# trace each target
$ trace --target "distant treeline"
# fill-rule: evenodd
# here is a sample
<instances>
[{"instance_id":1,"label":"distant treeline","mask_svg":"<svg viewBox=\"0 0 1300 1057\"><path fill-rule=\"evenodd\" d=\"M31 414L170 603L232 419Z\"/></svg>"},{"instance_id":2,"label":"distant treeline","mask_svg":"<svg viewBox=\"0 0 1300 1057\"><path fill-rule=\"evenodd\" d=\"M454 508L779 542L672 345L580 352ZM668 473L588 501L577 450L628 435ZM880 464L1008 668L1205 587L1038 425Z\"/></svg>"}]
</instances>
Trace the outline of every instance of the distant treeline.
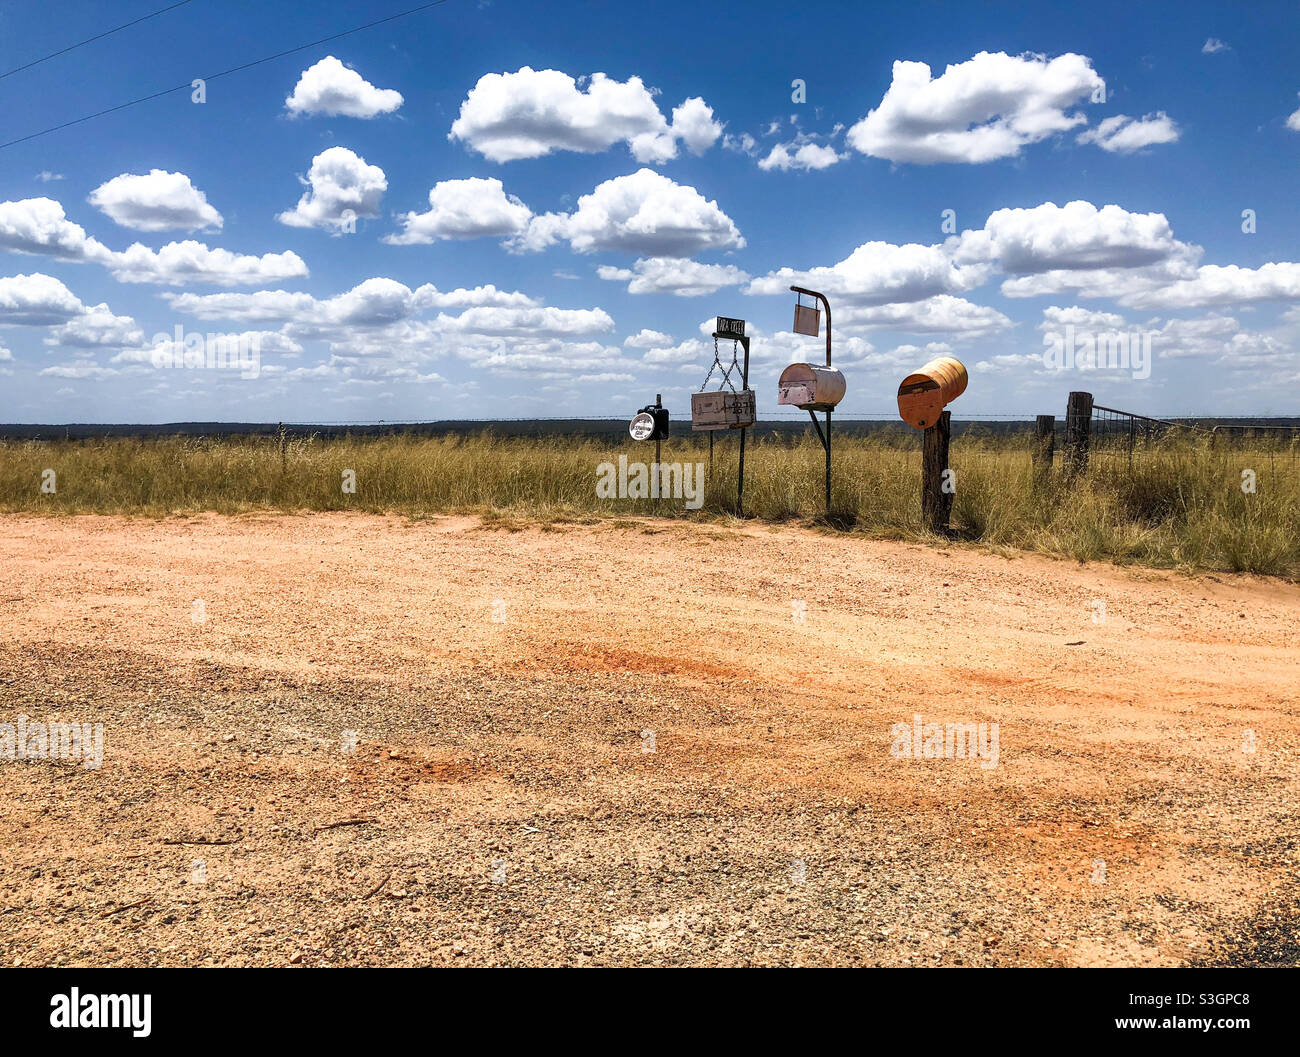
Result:
<instances>
[{"instance_id":1,"label":"distant treeline","mask_svg":"<svg viewBox=\"0 0 1300 1057\"><path fill-rule=\"evenodd\" d=\"M315 435L322 437L411 435L420 436L467 435L488 432L501 436L536 437L626 437L629 422L625 419L574 419L490 420L452 420L416 423L318 424L300 423L284 424L283 429L292 436ZM78 440L109 437L152 438L182 436L224 437L276 435L282 427L280 423L222 422L181 422L157 424L0 424L0 440ZM952 422L953 433L997 436L1032 431L1033 419L965 420L954 414ZM895 418L855 419L847 416L833 419L835 434L856 436L880 432L913 432ZM1283 418L1218 418L1193 420L1201 426L1300 426L1300 417ZM812 428L807 420L796 419L760 421L750 432L759 436L801 434ZM691 434L690 420L676 419L671 424L673 434ZM1057 416L1057 429L1063 428L1063 416Z\"/></svg>"}]
</instances>

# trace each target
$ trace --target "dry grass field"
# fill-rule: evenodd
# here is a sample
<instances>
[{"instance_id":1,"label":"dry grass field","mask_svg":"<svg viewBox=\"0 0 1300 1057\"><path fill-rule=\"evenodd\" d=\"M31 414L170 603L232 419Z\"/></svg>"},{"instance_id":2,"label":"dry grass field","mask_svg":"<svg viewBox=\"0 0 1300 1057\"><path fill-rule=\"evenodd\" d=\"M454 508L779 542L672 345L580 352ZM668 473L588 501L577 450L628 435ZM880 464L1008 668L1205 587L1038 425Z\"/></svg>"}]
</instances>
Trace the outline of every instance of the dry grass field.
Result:
<instances>
[{"instance_id":1,"label":"dry grass field","mask_svg":"<svg viewBox=\"0 0 1300 1057\"><path fill-rule=\"evenodd\" d=\"M0 863L0 960L9 965L733 964L1048 965L1296 964L1297 958L1300 588L1282 579L1092 563L723 517L524 521L536 498L497 518L345 512L155 516L5 513L0 520L5 559L0 594L0 720L103 724L102 766L71 758L0 761L0 820L8 836ZM227 469L204 484L201 457L136 482L136 493L95 496L75 456L64 462L55 509L137 504L159 514L179 488L249 487ZM997 756L903 754L897 733L916 724L986 724ZM378 449L358 475L367 487L400 487ZM334 473L337 453L308 449L291 453ZM480 476L456 503L482 504ZM988 541L1013 532L989 513ZM283 502L310 509L308 483ZM752 502L776 504L757 474ZM554 513L579 505L556 493Z\"/></svg>"},{"instance_id":2,"label":"dry grass field","mask_svg":"<svg viewBox=\"0 0 1300 1057\"><path fill-rule=\"evenodd\" d=\"M703 436L675 435L664 445L663 460L706 466L702 506L689 511L683 501L598 498L598 466L620 458L652 462L654 445L569 438L503 438L486 433L459 437L287 437L283 446L273 437L125 439L0 442L0 511L43 514L83 513L164 515L169 513L344 510L424 516L459 513L550 524L643 514L707 521L735 514L737 464L735 435L720 438L711 470ZM952 523L958 540L991 548L1171 568L1254 572L1300 580L1300 455L1293 442L1256 440L1211 446L1203 438L1142 446L1132 459L1117 454L1095 455L1085 475L1068 481L1059 468L1043 476L1034 471L1028 435L980 436L976 433L955 438L950 461L956 473ZM925 541L921 527L919 433L902 429L836 439L833 528L881 538ZM768 438L748 445L744 514L775 523L824 523L823 452L814 436L794 443ZM1255 492L1242 492L1243 470L1255 475ZM356 490L342 488L349 471ZM55 491L41 490L51 473Z\"/></svg>"}]
</instances>

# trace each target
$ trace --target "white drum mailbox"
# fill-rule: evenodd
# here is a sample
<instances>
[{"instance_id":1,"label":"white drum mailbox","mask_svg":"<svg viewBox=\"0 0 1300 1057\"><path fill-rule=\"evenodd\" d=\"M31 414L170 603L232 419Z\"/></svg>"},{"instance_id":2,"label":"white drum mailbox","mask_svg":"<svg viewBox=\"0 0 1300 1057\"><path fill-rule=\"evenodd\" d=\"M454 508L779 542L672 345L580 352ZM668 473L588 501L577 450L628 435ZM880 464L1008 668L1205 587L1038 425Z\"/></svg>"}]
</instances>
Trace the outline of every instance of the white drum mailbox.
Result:
<instances>
[{"instance_id":1,"label":"white drum mailbox","mask_svg":"<svg viewBox=\"0 0 1300 1057\"><path fill-rule=\"evenodd\" d=\"M807 411L831 411L843 398L846 391L846 382L843 373L831 367L806 363L795 363L788 366L781 374L778 385L778 404L794 406Z\"/></svg>"}]
</instances>

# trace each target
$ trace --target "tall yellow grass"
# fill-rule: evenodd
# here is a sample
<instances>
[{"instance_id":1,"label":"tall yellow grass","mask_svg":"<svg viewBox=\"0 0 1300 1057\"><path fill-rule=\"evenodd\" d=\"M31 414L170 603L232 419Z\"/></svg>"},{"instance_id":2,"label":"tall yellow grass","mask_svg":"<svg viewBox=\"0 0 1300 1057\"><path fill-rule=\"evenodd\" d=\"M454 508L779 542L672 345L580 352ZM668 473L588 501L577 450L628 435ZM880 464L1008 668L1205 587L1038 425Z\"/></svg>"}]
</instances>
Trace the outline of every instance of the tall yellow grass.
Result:
<instances>
[{"instance_id":1,"label":"tall yellow grass","mask_svg":"<svg viewBox=\"0 0 1300 1057\"><path fill-rule=\"evenodd\" d=\"M156 516L200 512L363 510L420 516L450 512L542 521L636 514L703 519L735 516L737 436L719 437L702 509L688 512L681 500L600 500L596 495L597 465L622 455L649 463L653 444L553 437L538 440L479 433L465 436L289 437L283 448L276 437L125 439L0 442L0 511L32 513L106 513ZM1257 442L1246 448L1184 439L1122 455L1094 455L1086 474L1068 480L1059 468L1042 475L1033 466L1028 437L984 438L968 434L953 439L951 462L957 476L952 525L957 538L996 547L1169 567L1245 571L1300 578L1300 466L1294 448ZM833 518L824 520L823 452L817 439L749 441L745 469L745 515L771 521L800 521L880 536L921 539L919 434L899 433L835 438ZM664 461L709 462L704 436L677 436L664 444ZM1249 495L1242 488L1242 470L1254 470L1257 490ZM345 470L355 471L356 494L341 489ZM45 470L54 470L55 492L41 491Z\"/></svg>"}]
</instances>

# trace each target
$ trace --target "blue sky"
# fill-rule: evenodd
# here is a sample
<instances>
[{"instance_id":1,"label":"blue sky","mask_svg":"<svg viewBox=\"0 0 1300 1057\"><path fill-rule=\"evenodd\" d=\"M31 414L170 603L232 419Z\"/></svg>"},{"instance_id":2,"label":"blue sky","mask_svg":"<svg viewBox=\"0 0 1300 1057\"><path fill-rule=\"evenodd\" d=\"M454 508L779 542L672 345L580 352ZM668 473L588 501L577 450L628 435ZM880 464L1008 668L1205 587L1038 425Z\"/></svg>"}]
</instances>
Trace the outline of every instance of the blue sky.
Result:
<instances>
[{"instance_id":1,"label":"blue sky","mask_svg":"<svg viewBox=\"0 0 1300 1057\"><path fill-rule=\"evenodd\" d=\"M1294 414L1300 411L1300 213L1296 193L1300 151L1300 10L1296 4L1057 5L595 4L451 0L439 7L207 83L201 104L188 89L0 150L0 420L19 422L229 420L347 421L628 414L660 392L682 418L712 359L707 323L718 313L749 320L760 417L777 415L775 377L787 362L821 358L819 342L790 334L792 280L827 291L835 313L835 361L849 379L843 413L894 414L897 381L936 353L958 356L972 379L954 414L1061 413L1069 390L1090 389L1101 402L1152 414ZM408 6L336 2L273 4L196 1L0 81L2 142L347 29ZM157 9L161 1L46 5L14 0L0 7L0 73ZM1121 336L1152 355L1092 370L1044 357L1064 335L1116 349ZM245 368L165 367L211 335L231 335Z\"/></svg>"}]
</instances>

